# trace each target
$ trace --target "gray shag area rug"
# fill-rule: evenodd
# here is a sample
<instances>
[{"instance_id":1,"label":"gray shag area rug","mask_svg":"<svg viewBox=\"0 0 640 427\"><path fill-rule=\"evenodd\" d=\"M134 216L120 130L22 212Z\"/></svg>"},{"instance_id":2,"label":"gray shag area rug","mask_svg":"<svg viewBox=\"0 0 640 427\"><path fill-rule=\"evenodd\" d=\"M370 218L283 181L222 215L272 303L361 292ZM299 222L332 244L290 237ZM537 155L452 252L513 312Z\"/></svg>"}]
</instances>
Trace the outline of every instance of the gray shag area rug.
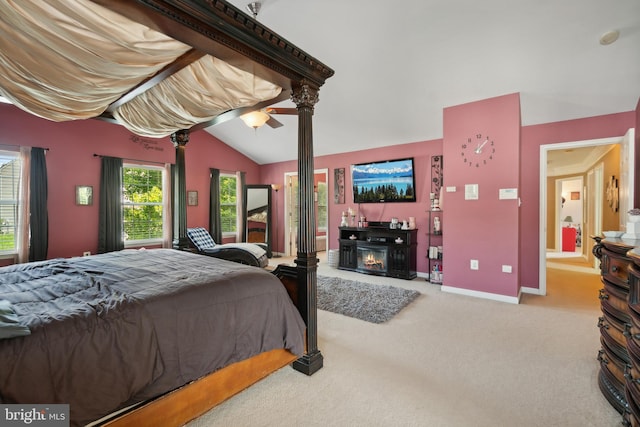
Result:
<instances>
[{"instance_id":1,"label":"gray shag area rug","mask_svg":"<svg viewBox=\"0 0 640 427\"><path fill-rule=\"evenodd\" d=\"M317 276L317 304L319 309L355 318L373 323L383 323L389 320L420 295L420 292L386 285L376 285L334 277Z\"/></svg>"}]
</instances>

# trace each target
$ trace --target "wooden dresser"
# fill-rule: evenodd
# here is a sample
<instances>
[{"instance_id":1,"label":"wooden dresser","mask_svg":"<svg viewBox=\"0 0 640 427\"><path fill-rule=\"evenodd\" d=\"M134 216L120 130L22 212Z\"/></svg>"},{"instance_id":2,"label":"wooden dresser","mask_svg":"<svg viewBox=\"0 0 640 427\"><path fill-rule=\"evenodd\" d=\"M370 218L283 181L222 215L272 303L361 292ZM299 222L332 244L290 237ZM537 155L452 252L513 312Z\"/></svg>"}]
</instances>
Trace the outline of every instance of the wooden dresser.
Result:
<instances>
[{"instance_id":1,"label":"wooden dresser","mask_svg":"<svg viewBox=\"0 0 640 427\"><path fill-rule=\"evenodd\" d=\"M599 292L602 314L597 323L601 333L600 342L601 346L597 357L600 364L598 379L599 387L606 398L623 416L623 425L640 427L640 253L636 248L640 247L640 241L621 239L602 239L596 236L596 244L593 249L593 254L601 260L601 279L604 287Z\"/></svg>"}]
</instances>

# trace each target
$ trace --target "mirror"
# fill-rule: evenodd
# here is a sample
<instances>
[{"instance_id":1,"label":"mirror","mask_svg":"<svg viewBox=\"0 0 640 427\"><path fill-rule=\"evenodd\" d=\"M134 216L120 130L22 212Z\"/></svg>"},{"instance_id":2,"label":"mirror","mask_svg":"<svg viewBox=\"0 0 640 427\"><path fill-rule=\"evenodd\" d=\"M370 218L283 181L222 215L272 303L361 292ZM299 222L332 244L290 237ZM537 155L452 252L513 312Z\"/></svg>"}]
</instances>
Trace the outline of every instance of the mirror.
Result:
<instances>
[{"instance_id":1,"label":"mirror","mask_svg":"<svg viewBox=\"0 0 640 427\"><path fill-rule=\"evenodd\" d=\"M271 245L271 185L244 185L243 212L244 225L243 234L243 239L245 242L261 244L266 249L268 258L272 257Z\"/></svg>"}]
</instances>

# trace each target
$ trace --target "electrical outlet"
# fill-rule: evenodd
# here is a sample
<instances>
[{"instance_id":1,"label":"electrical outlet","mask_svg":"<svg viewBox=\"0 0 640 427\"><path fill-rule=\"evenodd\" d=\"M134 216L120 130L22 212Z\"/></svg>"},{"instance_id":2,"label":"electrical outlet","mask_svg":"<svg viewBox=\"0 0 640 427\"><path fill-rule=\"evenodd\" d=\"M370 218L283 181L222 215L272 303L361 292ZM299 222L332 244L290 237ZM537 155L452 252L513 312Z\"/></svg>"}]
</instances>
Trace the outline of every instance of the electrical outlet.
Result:
<instances>
[{"instance_id":1,"label":"electrical outlet","mask_svg":"<svg viewBox=\"0 0 640 427\"><path fill-rule=\"evenodd\" d=\"M507 273L512 273L512 266L510 265L502 265L502 272Z\"/></svg>"},{"instance_id":2,"label":"electrical outlet","mask_svg":"<svg viewBox=\"0 0 640 427\"><path fill-rule=\"evenodd\" d=\"M91 254L91 252L89 251L85 251L84 253L83 251L83 256L90 256Z\"/></svg>"},{"instance_id":3,"label":"electrical outlet","mask_svg":"<svg viewBox=\"0 0 640 427\"><path fill-rule=\"evenodd\" d=\"M478 260L472 260L474 259L470 260L470 269L473 270L478 270L479 268L479 264Z\"/></svg>"}]
</instances>

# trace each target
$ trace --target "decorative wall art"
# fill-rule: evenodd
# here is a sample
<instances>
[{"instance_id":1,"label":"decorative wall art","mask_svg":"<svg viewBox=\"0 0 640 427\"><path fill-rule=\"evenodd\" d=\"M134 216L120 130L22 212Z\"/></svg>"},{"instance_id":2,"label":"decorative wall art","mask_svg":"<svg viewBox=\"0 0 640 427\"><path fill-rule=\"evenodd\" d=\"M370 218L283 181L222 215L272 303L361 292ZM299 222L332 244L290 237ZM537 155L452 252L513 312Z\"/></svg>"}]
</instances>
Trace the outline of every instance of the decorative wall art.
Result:
<instances>
[{"instance_id":1,"label":"decorative wall art","mask_svg":"<svg viewBox=\"0 0 640 427\"><path fill-rule=\"evenodd\" d=\"M334 171L334 200L335 204L345 204L345 168L335 168Z\"/></svg>"},{"instance_id":2,"label":"decorative wall art","mask_svg":"<svg viewBox=\"0 0 640 427\"><path fill-rule=\"evenodd\" d=\"M431 187L430 191L435 199L439 199L441 190L443 183L443 156L431 156Z\"/></svg>"},{"instance_id":3,"label":"decorative wall art","mask_svg":"<svg viewBox=\"0 0 640 427\"><path fill-rule=\"evenodd\" d=\"M196 191L187 191L187 202L188 206L197 206L198 204L198 192Z\"/></svg>"},{"instance_id":4,"label":"decorative wall art","mask_svg":"<svg viewBox=\"0 0 640 427\"><path fill-rule=\"evenodd\" d=\"M76 186L76 205L85 206L91 206L93 203L93 186Z\"/></svg>"},{"instance_id":5,"label":"decorative wall art","mask_svg":"<svg viewBox=\"0 0 640 427\"><path fill-rule=\"evenodd\" d=\"M578 191L576 192L571 192L571 200L580 200L580 192Z\"/></svg>"}]
</instances>

